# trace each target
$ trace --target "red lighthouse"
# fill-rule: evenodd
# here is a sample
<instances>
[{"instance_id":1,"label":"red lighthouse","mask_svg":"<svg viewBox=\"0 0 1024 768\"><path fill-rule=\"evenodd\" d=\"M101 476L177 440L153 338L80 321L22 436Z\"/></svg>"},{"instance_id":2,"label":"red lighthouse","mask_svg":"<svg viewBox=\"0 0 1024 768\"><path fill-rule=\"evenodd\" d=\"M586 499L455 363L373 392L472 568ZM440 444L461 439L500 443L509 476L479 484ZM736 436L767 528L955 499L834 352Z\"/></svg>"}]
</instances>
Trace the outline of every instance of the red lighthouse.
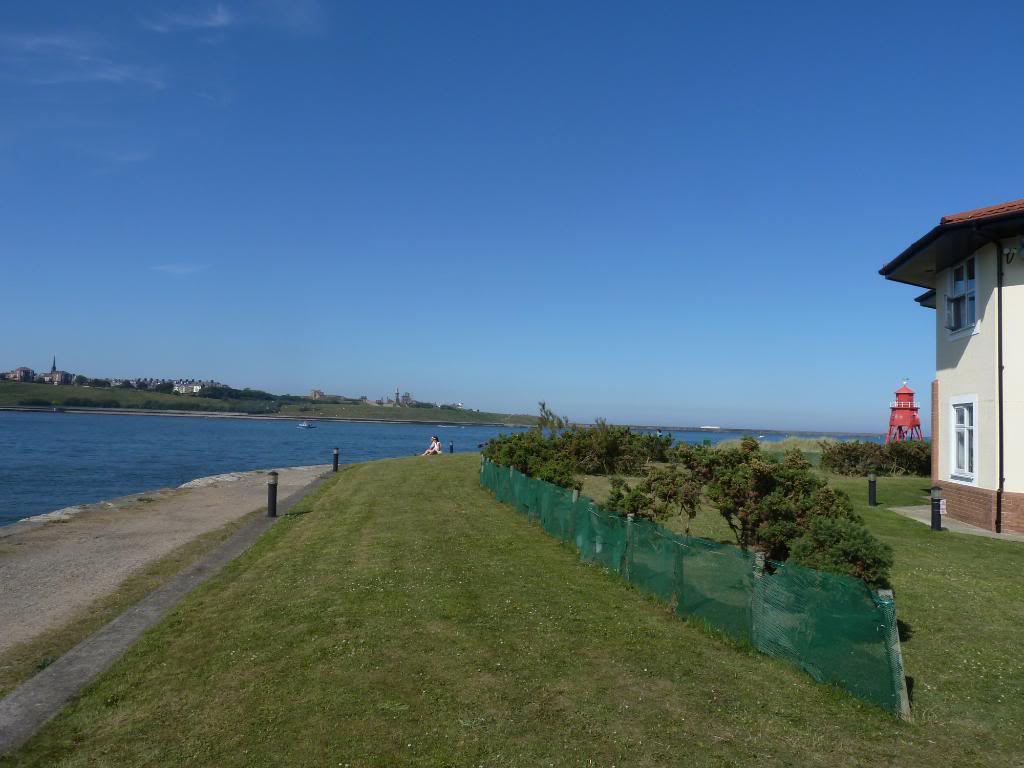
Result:
<instances>
[{"instance_id":1,"label":"red lighthouse","mask_svg":"<svg viewBox=\"0 0 1024 768\"><path fill-rule=\"evenodd\" d=\"M914 391L907 386L906 381L896 392L896 401L890 404L891 412L889 426L886 443L913 440L923 440L919 414L919 407L914 398Z\"/></svg>"}]
</instances>

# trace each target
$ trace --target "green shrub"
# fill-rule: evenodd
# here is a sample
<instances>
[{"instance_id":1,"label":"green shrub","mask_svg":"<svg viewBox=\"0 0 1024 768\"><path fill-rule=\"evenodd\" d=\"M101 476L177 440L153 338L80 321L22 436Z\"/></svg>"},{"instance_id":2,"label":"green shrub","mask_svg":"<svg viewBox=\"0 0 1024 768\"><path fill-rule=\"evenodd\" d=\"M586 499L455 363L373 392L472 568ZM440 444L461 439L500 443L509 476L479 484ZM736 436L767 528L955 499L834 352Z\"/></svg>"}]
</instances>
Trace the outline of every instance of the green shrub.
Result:
<instances>
[{"instance_id":1,"label":"green shrub","mask_svg":"<svg viewBox=\"0 0 1024 768\"><path fill-rule=\"evenodd\" d=\"M884 459L881 469L884 474L897 475L906 475L929 476L931 472L931 443L926 441L902 441L885 444Z\"/></svg>"},{"instance_id":2,"label":"green shrub","mask_svg":"<svg viewBox=\"0 0 1024 768\"><path fill-rule=\"evenodd\" d=\"M526 475L564 487L579 490L582 486L581 480L577 477L576 467L572 460L557 449L557 438L545 436L538 429L501 436L493 439L484 447L483 454L486 458L499 465L512 467Z\"/></svg>"},{"instance_id":3,"label":"green shrub","mask_svg":"<svg viewBox=\"0 0 1024 768\"><path fill-rule=\"evenodd\" d=\"M760 451L753 442L745 441L739 447L722 449L681 446L672 451L672 459L689 467L695 476L704 478L706 496L726 521L740 546L764 552L769 559L777 561L792 560L808 567L860 577L874 586L886 584L892 561L890 549L872 536L855 513L846 494L829 487L826 481L811 470L808 462L799 450L790 450L781 461Z\"/></svg>"},{"instance_id":4,"label":"green shrub","mask_svg":"<svg viewBox=\"0 0 1024 768\"><path fill-rule=\"evenodd\" d=\"M928 476L931 470L931 445L925 441L907 441L884 444L856 440L844 441L822 440L819 444L822 452L821 463L822 469L844 475L866 475L871 472L884 475L908 475Z\"/></svg>"},{"instance_id":5,"label":"green shrub","mask_svg":"<svg viewBox=\"0 0 1024 768\"><path fill-rule=\"evenodd\" d=\"M51 407L55 405L54 402L38 398L30 398L28 399L19 400L18 404L21 406L32 407Z\"/></svg>"},{"instance_id":6,"label":"green shrub","mask_svg":"<svg viewBox=\"0 0 1024 768\"><path fill-rule=\"evenodd\" d=\"M888 574L893 562L892 550L885 544L874 538L861 521L855 519L815 516L809 521L806 531L791 544L789 561L804 567L857 577L877 588L889 586Z\"/></svg>"},{"instance_id":7,"label":"green shrub","mask_svg":"<svg viewBox=\"0 0 1024 768\"><path fill-rule=\"evenodd\" d=\"M617 477L611 478L611 491L605 505L607 509L623 516L633 515L654 521L660 520L679 514L686 514L688 521L694 518L699 510L703 485L699 475L688 468L679 464L666 467L651 467L637 486L630 487L623 479ZM685 532L689 533L689 521Z\"/></svg>"},{"instance_id":8,"label":"green shrub","mask_svg":"<svg viewBox=\"0 0 1024 768\"><path fill-rule=\"evenodd\" d=\"M658 437L654 435L635 433L628 427L607 424L604 420L598 419L593 426L574 426L558 434L559 450L571 459L579 472L592 475L639 474L650 462L664 462L672 443L671 436Z\"/></svg>"}]
</instances>

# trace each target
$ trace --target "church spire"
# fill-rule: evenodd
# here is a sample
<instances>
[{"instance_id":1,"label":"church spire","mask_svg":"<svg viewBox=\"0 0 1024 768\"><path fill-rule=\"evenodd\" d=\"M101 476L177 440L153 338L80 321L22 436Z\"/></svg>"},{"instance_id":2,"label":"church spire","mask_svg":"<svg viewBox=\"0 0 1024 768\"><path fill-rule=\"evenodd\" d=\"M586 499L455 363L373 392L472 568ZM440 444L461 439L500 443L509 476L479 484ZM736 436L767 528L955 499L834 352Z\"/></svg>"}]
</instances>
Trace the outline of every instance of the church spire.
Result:
<instances>
[{"instance_id":1,"label":"church spire","mask_svg":"<svg viewBox=\"0 0 1024 768\"><path fill-rule=\"evenodd\" d=\"M56 366L55 357L54 355L51 369L51 373L55 373L57 369Z\"/></svg>"}]
</instances>

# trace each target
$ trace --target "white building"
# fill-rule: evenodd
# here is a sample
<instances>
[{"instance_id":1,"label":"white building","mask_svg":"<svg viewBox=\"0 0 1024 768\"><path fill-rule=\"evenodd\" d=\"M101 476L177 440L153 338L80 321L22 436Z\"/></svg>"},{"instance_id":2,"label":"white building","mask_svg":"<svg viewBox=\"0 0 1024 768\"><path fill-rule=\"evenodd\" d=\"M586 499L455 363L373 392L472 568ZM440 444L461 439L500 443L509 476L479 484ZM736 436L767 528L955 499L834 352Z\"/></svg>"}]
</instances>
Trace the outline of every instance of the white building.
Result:
<instances>
[{"instance_id":1,"label":"white building","mask_svg":"<svg viewBox=\"0 0 1024 768\"><path fill-rule=\"evenodd\" d=\"M1024 532L1024 303L1024 199L943 217L940 223L880 270L885 278L928 289L915 300L923 306L935 309L936 378L932 385L932 479L942 488L949 516L999 532Z\"/></svg>"}]
</instances>

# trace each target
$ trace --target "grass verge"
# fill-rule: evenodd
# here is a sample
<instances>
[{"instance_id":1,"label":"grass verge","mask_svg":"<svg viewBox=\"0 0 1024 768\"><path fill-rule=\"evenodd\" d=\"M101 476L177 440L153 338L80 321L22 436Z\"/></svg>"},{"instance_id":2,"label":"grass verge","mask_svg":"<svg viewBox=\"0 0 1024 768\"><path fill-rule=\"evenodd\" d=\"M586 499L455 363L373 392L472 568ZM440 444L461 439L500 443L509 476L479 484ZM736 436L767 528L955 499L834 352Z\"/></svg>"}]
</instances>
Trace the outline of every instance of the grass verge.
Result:
<instances>
[{"instance_id":1,"label":"grass verge","mask_svg":"<svg viewBox=\"0 0 1024 768\"><path fill-rule=\"evenodd\" d=\"M1024 702L1017 632L1023 618L1019 579L1024 553L1020 544L927 530L926 526L860 503L859 481L841 478L874 531L896 547L895 579L908 672L915 677L915 723L902 723L836 689L816 684L800 672L686 623L607 572L579 563L574 553L479 488L474 455L355 464L315 498L305 501L244 555L196 592L22 750L2 764L25 766L148 765L274 766L281 765L694 766L759 765L770 766L1007 766L1021 763ZM883 477L879 491L883 503L915 503L927 481Z\"/></svg>"}]
</instances>

